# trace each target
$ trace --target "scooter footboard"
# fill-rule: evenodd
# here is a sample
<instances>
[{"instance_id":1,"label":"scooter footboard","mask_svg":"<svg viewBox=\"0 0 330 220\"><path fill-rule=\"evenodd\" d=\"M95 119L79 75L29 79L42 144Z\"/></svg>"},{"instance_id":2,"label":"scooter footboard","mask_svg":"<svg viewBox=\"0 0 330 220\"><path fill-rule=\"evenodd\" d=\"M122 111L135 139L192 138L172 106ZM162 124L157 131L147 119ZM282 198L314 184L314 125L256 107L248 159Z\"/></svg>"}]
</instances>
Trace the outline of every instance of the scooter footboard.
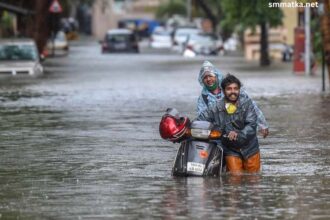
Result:
<instances>
[{"instance_id":1,"label":"scooter footboard","mask_svg":"<svg viewBox=\"0 0 330 220\"><path fill-rule=\"evenodd\" d=\"M188 154L188 149L189 147L187 141L183 141L180 146L177 152L176 158L175 158L172 170L172 175L175 176L187 176L187 159L186 155Z\"/></svg>"},{"instance_id":2,"label":"scooter footboard","mask_svg":"<svg viewBox=\"0 0 330 220\"><path fill-rule=\"evenodd\" d=\"M217 176L221 175L223 164L223 149L212 142L196 141L187 140L182 142L180 147L178 150L176 158L173 165L172 174L174 176Z\"/></svg>"}]
</instances>

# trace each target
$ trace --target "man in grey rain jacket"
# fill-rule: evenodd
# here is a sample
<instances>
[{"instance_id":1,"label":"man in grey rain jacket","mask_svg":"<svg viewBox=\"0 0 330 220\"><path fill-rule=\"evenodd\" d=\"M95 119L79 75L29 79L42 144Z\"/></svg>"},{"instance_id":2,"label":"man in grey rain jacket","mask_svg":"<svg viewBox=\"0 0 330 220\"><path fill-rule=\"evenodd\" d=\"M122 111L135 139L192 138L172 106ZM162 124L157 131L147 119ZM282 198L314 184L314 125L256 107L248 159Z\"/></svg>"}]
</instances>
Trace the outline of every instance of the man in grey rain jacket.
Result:
<instances>
[{"instance_id":1,"label":"man in grey rain jacket","mask_svg":"<svg viewBox=\"0 0 330 220\"><path fill-rule=\"evenodd\" d=\"M229 74L221 81L221 86L225 96L219 100L213 105L204 111L198 116L197 120L205 120L211 122L221 130L223 135L221 142L224 149L224 152L227 170L232 173L241 173L244 171L252 173L259 172L260 170L260 156L259 145L256 133L257 123L257 115L252 101L249 97L240 95L241 83L235 76Z\"/></svg>"}]
</instances>

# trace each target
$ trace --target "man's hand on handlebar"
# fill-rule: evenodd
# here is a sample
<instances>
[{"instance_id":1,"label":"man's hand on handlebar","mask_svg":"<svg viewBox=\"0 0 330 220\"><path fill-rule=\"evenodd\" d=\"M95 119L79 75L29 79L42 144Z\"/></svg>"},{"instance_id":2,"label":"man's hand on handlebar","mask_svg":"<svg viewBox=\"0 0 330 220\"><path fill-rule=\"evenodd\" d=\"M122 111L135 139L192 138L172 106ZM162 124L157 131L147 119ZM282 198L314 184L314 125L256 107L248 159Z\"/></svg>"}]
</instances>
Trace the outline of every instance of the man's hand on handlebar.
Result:
<instances>
[{"instance_id":1,"label":"man's hand on handlebar","mask_svg":"<svg viewBox=\"0 0 330 220\"><path fill-rule=\"evenodd\" d=\"M228 135L227 136L230 141L236 141L238 136L238 133L234 131L230 131Z\"/></svg>"}]
</instances>

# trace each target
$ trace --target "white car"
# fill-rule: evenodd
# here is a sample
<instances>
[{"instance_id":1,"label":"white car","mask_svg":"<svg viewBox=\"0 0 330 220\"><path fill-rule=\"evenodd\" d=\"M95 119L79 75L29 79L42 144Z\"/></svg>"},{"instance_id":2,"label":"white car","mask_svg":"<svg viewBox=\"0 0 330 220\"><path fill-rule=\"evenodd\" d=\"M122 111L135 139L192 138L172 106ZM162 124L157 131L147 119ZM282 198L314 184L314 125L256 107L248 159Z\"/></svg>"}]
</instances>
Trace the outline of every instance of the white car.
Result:
<instances>
[{"instance_id":1,"label":"white car","mask_svg":"<svg viewBox=\"0 0 330 220\"><path fill-rule=\"evenodd\" d=\"M222 39L212 34L193 34L189 36L187 40L184 44L184 49L183 54L184 56L188 56L193 53L196 55L217 55L223 51Z\"/></svg>"},{"instance_id":2,"label":"white car","mask_svg":"<svg viewBox=\"0 0 330 220\"><path fill-rule=\"evenodd\" d=\"M5 76L27 75L36 76L43 74L43 68L40 62L39 54L35 42L31 39L27 39L23 40L19 39L20 40L0 40L0 75Z\"/></svg>"},{"instance_id":3,"label":"white car","mask_svg":"<svg viewBox=\"0 0 330 220\"><path fill-rule=\"evenodd\" d=\"M224 50L227 51L235 51L237 50L239 45L239 41L235 38L233 37L231 37L225 41L224 44Z\"/></svg>"},{"instance_id":4,"label":"white car","mask_svg":"<svg viewBox=\"0 0 330 220\"><path fill-rule=\"evenodd\" d=\"M48 41L47 44L48 53L51 54L53 49L57 52L55 53L61 53L67 54L67 53L69 49L69 44L66 38L66 36L64 32L62 31L58 31L60 32L57 32L56 36L54 39L54 41L51 37ZM62 52L59 52L60 51Z\"/></svg>"},{"instance_id":5,"label":"white car","mask_svg":"<svg viewBox=\"0 0 330 220\"><path fill-rule=\"evenodd\" d=\"M181 53L182 53L184 48L183 49L183 44L186 42L189 35L201 33L202 32L200 29L188 27L186 28L177 28L174 33L173 44L173 50L177 51Z\"/></svg>"},{"instance_id":6,"label":"white car","mask_svg":"<svg viewBox=\"0 0 330 220\"><path fill-rule=\"evenodd\" d=\"M170 48L172 47L172 43L171 34L170 32L162 28L156 28L155 30L150 37L150 47L153 48Z\"/></svg>"}]
</instances>

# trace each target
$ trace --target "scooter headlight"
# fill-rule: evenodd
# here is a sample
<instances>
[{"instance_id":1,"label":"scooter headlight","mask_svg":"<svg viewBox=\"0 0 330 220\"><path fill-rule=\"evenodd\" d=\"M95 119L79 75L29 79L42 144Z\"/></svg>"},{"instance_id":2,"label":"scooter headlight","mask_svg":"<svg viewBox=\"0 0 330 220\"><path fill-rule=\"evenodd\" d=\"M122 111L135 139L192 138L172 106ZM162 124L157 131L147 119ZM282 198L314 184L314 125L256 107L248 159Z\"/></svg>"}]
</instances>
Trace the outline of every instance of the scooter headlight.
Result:
<instances>
[{"instance_id":1,"label":"scooter headlight","mask_svg":"<svg viewBox=\"0 0 330 220\"><path fill-rule=\"evenodd\" d=\"M216 130L212 130L198 129L191 129L189 133L186 135L199 139L219 139L221 137L222 133L220 131Z\"/></svg>"},{"instance_id":2,"label":"scooter headlight","mask_svg":"<svg viewBox=\"0 0 330 220\"><path fill-rule=\"evenodd\" d=\"M199 129L191 129L191 136L195 138L202 139L208 139L211 132L211 130Z\"/></svg>"}]
</instances>

